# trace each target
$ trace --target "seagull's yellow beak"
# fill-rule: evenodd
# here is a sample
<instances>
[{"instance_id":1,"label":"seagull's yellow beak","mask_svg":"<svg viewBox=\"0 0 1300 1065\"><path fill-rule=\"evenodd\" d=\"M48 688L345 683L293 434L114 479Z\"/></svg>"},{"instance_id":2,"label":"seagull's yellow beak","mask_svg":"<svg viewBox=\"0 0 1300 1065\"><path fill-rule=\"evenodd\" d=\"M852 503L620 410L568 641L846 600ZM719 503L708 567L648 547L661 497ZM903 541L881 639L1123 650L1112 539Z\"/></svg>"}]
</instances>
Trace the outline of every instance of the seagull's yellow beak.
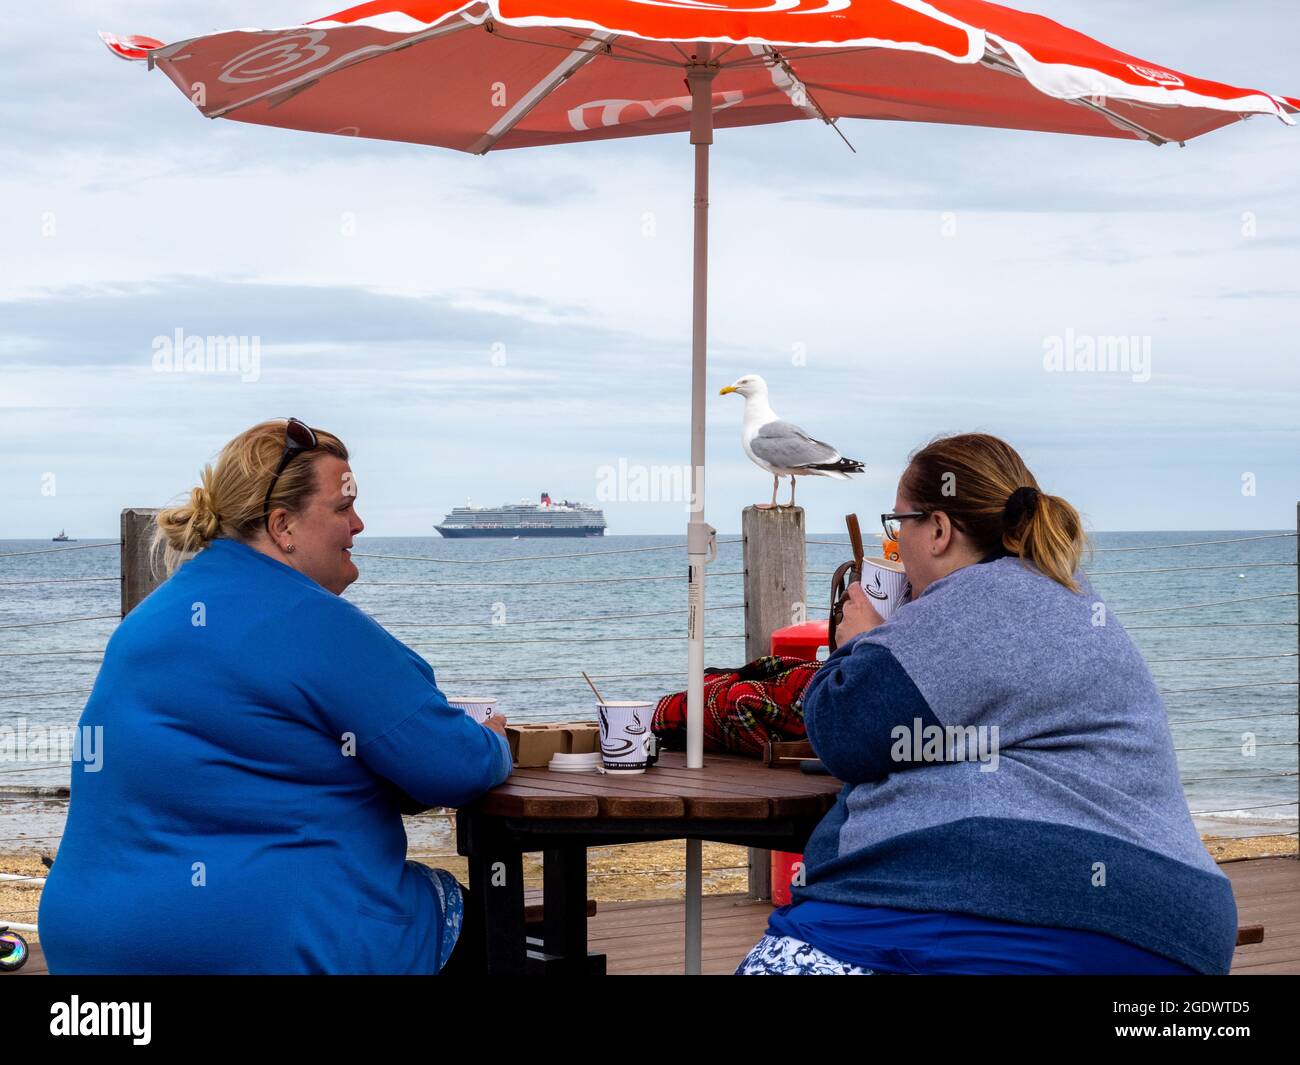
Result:
<instances>
[{"instance_id":1,"label":"seagull's yellow beak","mask_svg":"<svg viewBox=\"0 0 1300 1065\"><path fill-rule=\"evenodd\" d=\"M737 390L732 386L726 386L720 390L719 395L724 395L737 392Z\"/></svg>"}]
</instances>

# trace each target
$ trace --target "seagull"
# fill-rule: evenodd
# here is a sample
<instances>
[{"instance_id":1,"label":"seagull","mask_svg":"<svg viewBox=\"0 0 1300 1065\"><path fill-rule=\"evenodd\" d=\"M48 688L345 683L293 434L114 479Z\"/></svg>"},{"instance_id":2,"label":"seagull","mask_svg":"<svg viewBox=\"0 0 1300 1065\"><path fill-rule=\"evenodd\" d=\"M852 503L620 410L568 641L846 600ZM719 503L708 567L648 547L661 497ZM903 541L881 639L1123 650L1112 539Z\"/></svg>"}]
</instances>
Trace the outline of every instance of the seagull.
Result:
<instances>
[{"instance_id":1,"label":"seagull","mask_svg":"<svg viewBox=\"0 0 1300 1065\"><path fill-rule=\"evenodd\" d=\"M791 480L790 502L781 507L793 507L795 495L795 477L800 476L825 476L842 479L864 470L863 464L856 460L843 458L834 447L812 437L797 425L779 418L769 405L767 384L761 376L750 374L741 377L734 384L721 389L720 396L736 392L745 398L745 410L742 428L742 445L747 455L755 464L774 475L773 495L771 504L756 504L759 509L775 508L780 477L789 476Z\"/></svg>"}]
</instances>

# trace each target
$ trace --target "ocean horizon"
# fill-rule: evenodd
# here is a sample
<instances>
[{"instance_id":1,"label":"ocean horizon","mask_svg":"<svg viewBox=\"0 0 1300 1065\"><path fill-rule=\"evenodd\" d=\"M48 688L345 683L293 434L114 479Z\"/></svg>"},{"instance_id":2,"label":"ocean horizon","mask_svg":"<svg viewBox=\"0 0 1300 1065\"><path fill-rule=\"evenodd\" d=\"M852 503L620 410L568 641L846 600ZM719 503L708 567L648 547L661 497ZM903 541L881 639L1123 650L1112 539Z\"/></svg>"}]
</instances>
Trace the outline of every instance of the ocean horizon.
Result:
<instances>
[{"instance_id":1,"label":"ocean horizon","mask_svg":"<svg viewBox=\"0 0 1300 1065\"><path fill-rule=\"evenodd\" d=\"M607 697L655 699L685 687L686 583L679 535L610 535L585 538L445 539L437 536L356 538L359 579L344 595L429 660L446 695L494 695L510 721L594 718L593 698L579 671L591 673ZM1190 806L1203 834L1248 835L1296 830L1297 619L1295 530L1164 530L1092 533L1097 553L1084 565L1096 590L1142 650L1163 694ZM15 739L18 728L51 734L75 727L119 613L119 556L114 537L81 538L65 549L47 539L0 539L0 793L17 796L34 787L65 787L70 773L66 760L18 760ZM738 534L719 533L718 559L707 567L705 666L740 666L744 660L741 548ZM808 617L827 616L830 572L849 555L843 533L808 533ZM50 822L35 809L26 823L12 804L5 813L8 839Z\"/></svg>"}]
</instances>

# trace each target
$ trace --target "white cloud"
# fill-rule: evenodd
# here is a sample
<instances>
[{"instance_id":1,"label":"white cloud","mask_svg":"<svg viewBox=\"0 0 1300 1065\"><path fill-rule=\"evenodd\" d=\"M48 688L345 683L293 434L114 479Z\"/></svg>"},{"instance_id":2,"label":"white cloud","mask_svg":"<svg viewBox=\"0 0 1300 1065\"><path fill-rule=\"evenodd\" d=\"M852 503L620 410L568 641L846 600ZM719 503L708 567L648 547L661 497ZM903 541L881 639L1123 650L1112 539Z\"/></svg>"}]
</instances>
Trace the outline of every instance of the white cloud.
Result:
<instances>
[{"instance_id":1,"label":"white cloud","mask_svg":"<svg viewBox=\"0 0 1300 1065\"><path fill-rule=\"evenodd\" d=\"M167 3L123 1L106 17L100 5L62 2L13 19L24 48L0 74L6 130L0 191L7 254L0 258L0 487L11 501L0 536L46 535L51 513L30 487L46 456L94 471L94 490L61 492L59 523L99 533L115 528L117 507L188 485L202 460L251 420L295 412L343 432L366 470L371 532L423 531L459 498L588 492L597 457L673 462L687 457L691 246L691 150L682 136L474 156L203 120L161 75L112 60L93 33L101 28L173 39L251 22L282 26L326 13L286 1L222 0L197 14ZM769 376L777 410L870 463L866 480L800 486L811 528L837 528L847 508L871 514L892 504L892 481L911 448L940 431L981 427L1007 436L1063 495L1080 497L1102 528L1290 525L1300 490L1294 423L1300 302L1290 296L1300 242L1291 202L1300 171L1295 130L1259 119L1194 140L1187 148L919 124L845 123L857 155L816 122L719 132L713 153L710 307L710 521L734 529L741 505L767 496L766 478L738 457L739 410L716 390L746 370ZM1026 5L1133 52L1208 76L1296 95L1292 48L1300 13L1285 2L1132 4L1118 0L1026 0ZM146 371L150 337L190 322L199 331L260 334L266 365L256 386L208 376L165 380ZM1043 337L1064 332L1150 336L1153 380L1043 373ZM678 531L682 516L674 508L620 511L618 531ZM1261 496L1246 503L1231 494L1231 469L1260 471ZM1229 489L1206 483L1206 446ZM411 455L426 461L413 505ZM505 366L488 360L504 344Z\"/></svg>"}]
</instances>

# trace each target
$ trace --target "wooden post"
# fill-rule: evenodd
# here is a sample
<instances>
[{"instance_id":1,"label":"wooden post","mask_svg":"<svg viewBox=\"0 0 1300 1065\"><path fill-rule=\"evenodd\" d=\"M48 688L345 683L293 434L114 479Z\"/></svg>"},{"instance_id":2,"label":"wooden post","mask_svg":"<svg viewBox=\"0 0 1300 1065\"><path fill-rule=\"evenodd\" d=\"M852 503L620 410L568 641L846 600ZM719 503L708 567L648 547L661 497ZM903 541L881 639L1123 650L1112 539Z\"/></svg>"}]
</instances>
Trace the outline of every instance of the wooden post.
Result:
<instances>
[{"instance_id":1,"label":"wooden post","mask_svg":"<svg viewBox=\"0 0 1300 1065\"><path fill-rule=\"evenodd\" d=\"M771 635L777 629L806 620L806 553L803 508L761 509L750 505L742 512L745 636L746 662L770 654ZM770 851L750 848L748 861L749 895L751 899L770 899Z\"/></svg>"},{"instance_id":2,"label":"wooden post","mask_svg":"<svg viewBox=\"0 0 1300 1065\"><path fill-rule=\"evenodd\" d=\"M126 508L121 511L120 527L121 533L121 582L120 607L123 618L162 582L164 575L153 568L150 547L159 509L139 508Z\"/></svg>"}]
</instances>

